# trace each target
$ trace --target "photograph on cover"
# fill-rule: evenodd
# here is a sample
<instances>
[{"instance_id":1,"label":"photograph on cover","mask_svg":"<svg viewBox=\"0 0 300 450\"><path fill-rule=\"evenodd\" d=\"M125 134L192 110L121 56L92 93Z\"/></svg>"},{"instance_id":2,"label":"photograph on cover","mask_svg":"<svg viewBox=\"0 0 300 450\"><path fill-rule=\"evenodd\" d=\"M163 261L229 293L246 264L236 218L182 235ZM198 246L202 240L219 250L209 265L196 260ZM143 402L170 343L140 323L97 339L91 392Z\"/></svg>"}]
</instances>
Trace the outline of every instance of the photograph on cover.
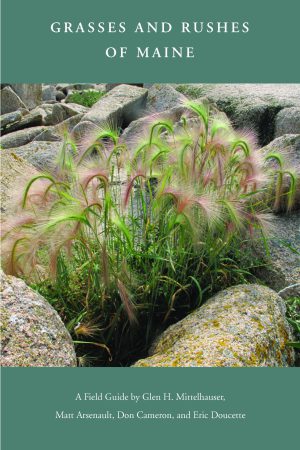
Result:
<instances>
[{"instance_id":1,"label":"photograph on cover","mask_svg":"<svg viewBox=\"0 0 300 450\"><path fill-rule=\"evenodd\" d=\"M300 314L300 84L113 84L62 83L58 84L1 84L1 205L2 265L1 362L2 366L133 367L280 367L299 366Z\"/></svg>"}]
</instances>

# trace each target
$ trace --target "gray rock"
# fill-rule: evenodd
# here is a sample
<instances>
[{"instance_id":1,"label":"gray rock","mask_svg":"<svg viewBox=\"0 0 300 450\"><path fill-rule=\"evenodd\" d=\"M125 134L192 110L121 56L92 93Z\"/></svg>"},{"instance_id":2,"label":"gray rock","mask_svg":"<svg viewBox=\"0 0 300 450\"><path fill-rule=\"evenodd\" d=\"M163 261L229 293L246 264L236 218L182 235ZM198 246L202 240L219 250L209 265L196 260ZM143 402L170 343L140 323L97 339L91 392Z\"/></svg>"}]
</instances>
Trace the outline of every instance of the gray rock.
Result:
<instances>
[{"instance_id":1,"label":"gray rock","mask_svg":"<svg viewBox=\"0 0 300 450\"><path fill-rule=\"evenodd\" d=\"M31 176L35 176L36 172L32 166L9 150L1 150L1 171L0 175L1 179L0 186L1 214L2 221L4 218L4 213L7 213L14 208L16 199L15 200L15 195L16 187L22 185L24 180Z\"/></svg>"},{"instance_id":2,"label":"gray rock","mask_svg":"<svg viewBox=\"0 0 300 450\"><path fill-rule=\"evenodd\" d=\"M49 104L53 105L58 103L57 100L46 100L48 101L43 101L43 104Z\"/></svg>"},{"instance_id":3,"label":"gray rock","mask_svg":"<svg viewBox=\"0 0 300 450\"><path fill-rule=\"evenodd\" d=\"M6 114L17 110L20 108L26 108L25 104L22 101L18 95L8 86L1 90L1 114Z\"/></svg>"},{"instance_id":4,"label":"gray rock","mask_svg":"<svg viewBox=\"0 0 300 450\"><path fill-rule=\"evenodd\" d=\"M288 157L292 158L291 164L294 165L300 162L300 134L286 134L275 139L266 146L260 150L264 153L268 153L273 151L282 152L288 159ZM296 162L293 158L297 158Z\"/></svg>"},{"instance_id":5,"label":"gray rock","mask_svg":"<svg viewBox=\"0 0 300 450\"><path fill-rule=\"evenodd\" d=\"M106 83L105 86L105 92L109 92L110 91L116 87L122 85L122 83Z\"/></svg>"},{"instance_id":6,"label":"gray rock","mask_svg":"<svg viewBox=\"0 0 300 450\"><path fill-rule=\"evenodd\" d=\"M31 110L30 113L21 118L20 120L10 126L8 131L10 132L10 133L15 131L20 130L31 127L35 127L43 124L43 111L40 109L34 109L36 110Z\"/></svg>"},{"instance_id":7,"label":"gray rock","mask_svg":"<svg viewBox=\"0 0 300 450\"><path fill-rule=\"evenodd\" d=\"M90 121L98 125L109 122L122 127L126 126L133 120L137 119L140 115L145 105L148 91L140 87L125 85L120 85L111 90L108 94L99 99L84 117L84 121Z\"/></svg>"},{"instance_id":8,"label":"gray rock","mask_svg":"<svg viewBox=\"0 0 300 450\"><path fill-rule=\"evenodd\" d=\"M73 129L80 121L83 118L84 114L78 114L75 116L73 116L68 119L67 119L55 126L48 127L34 138L34 141L49 141L47 142L53 141L53 142L62 140L64 132L66 132L71 133Z\"/></svg>"},{"instance_id":9,"label":"gray rock","mask_svg":"<svg viewBox=\"0 0 300 450\"><path fill-rule=\"evenodd\" d=\"M95 88L95 84L91 83L76 83L73 85L73 89L81 91L84 90L93 90Z\"/></svg>"},{"instance_id":10,"label":"gray rock","mask_svg":"<svg viewBox=\"0 0 300 450\"><path fill-rule=\"evenodd\" d=\"M42 126L38 126L38 127L29 128L13 132L1 137L0 140L0 145L4 148L12 148L21 146L26 144L30 142L38 135L45 130L46 130L46 127Z\"/></svg>"},{"instance_id":11,"label":"gray rock","mask_svg":"<svg viewBox=\"0 0 300 450\"><path fill-rule=\"evenodd\" d=\"M199 128L200 124L199 120L194 113L186 109L180 100L179 105L167 110L160 112L150 114L131 122L127 128L126 127L121 136L121 142L125 143L129 149L133 149L140 141L149 138L150 129L154 121L159 120L169 120L173 122L174 126L174 133L182 133L183 122L182 117L185 116L185 121L191 129L194 127ZM223 120L228 122L228 118L225 113L221 112L216 108L214 107L211 112L212 116L217 116Z\"/></svg>"},{"instance_id":12,"label":"gray rock","mask_svg":"<svg viewBox=\"0 0 300 450\"><path fill-rule=\"evenodd\" d=\"M55 162L61 147L61 142L34 141L22 146L15 148L10 149L11 152L20 157L40 171L51 171L55 166Z\"/></svg>"},{"instance_id":13,"label":"gray rock","mask_svg":"<svg viewBox=\"0 0 300 450\"><path fill-rule=\"evenodd\" d=\"M175 123L180 120L184 112L184 107L176 107L166 111L146 116L131 122L129 126L125 129L121 136L121 142L126 143L129 149L133 149L137 144L140 140L147 136L149 137L149 131L151 124L154 120L164 119L171 120Z\"/></svg>"},{"instance_id":14,"label":"gray rock","mask_svg":"<svg viewBox=\"0 0 300 450\"><path fill-rule=\"evenodd\" d=\"M236 127L253 129L256 133L258 137L260 145L266 145L274 138L275 128L275 119L279 111L284 108L300 106L300 84L188 84L184 85L177 85L175 88L188 97L196 99L205 97L210 101L216 103L219 109L225 112L233 122Z\"/></svg>"},{"instance_id":15,"label":"gray rock","mask_svg":"<svg viewBox=\"0 0 300 450\"><path fill-rule=\"evenodd\" d=\"M42 296L35 292L30 288L20 279L10 276L5 276L1 270L1 290L2 294L1 311L1 366L31 366L35 367L46 366L61 366L72 367L76 366L76 357L73 344L70 336L58 314Z\"/></svg>"},{"instance_id":16,"label":"gray rock","mask_svg":"<svg viewBox=\"0 0 300 450\"><path fill-rule=\"evenodd\" d=\"M61 103L47 104L43 104L32 110L31 109L30 116L39 114L42 124L51 126L52 125L56 125L63 122L69 118L79 114L84 114L89 109L76 104L72 104L66 105Z\"/></svg>"},{"instance_id":17,"label":"gray rock","mask_svg":"<svg viewBox=\"0 0 300 450\"><path fill-rule=\"evenodd\" d=\"M56 100L56 93L58 92L55 87L54 85L46 85L42 87L42 99L43 101Z\"/></svg>"},{"instance_id":18,"label":"gray rock","mask_svg":"<svg viewBox=\"0 0 300 450\"><path fill-rule=\"evenodd\" d=\"M25 83L23 84L12 84L11 86L13 90L14 90L24 103L28 109L32 109L42 103L42 84L31 84Z\"/></svg>"},{"instance_id":19,"label":"gray rock","mask_svg":"<svg viewBox=\"0 0 300 450\"><path fill-rule=\"evenodd\" d=\"M45 141L50 142L55 142L60 141L62 140L62 136L58 131L56 127L57 126L50 126L48 127L47 127L33 139L33 142Z\"/></svg>"},{"instance_id":20,"label":"gray rock","mask_svg":"<svg viewBox=\"0 0 300 450\"><path fill-rule=\"evenodd\" d=\"M104 92L108 92L115 88L116 87L121 85L124 83L108 83L104 84ZM134 86L143 87L143 83L126 83L126 85ZM102 84L101 86L103 86Z\"/></svg>"},{"instance_id":21,"label":"gray rock","mask_svg":"<svg viewBox=\"0 0 300 450\"><path fill-rule=\"evenodd\" d=\"M54 125L62 122L68 118L68 116L64 108L63 109L63 104L57 104L57 103L53 105L52 116L52 123L50 123Z\"/></svg>"},{"instance_id":22,"label":"gray rock","mask_svg":"<svg viewBox=\"0 0 300 450\"><path fill-rule=\"evenodd\" d=\"M62 106L62 105L55 102L55 103L51 104L47 103L41 105L31 111L31 113L38 113L41 115L42 119L42 124L49 126L58 124L63 121L67 119L67 114L65 110Z\"/></svg>"},{"instance_id":23,"label":"gray rock","mask_svg":"<svg viewBox=\"0 0 300 450\"><path fill-rule=\"evenodd\" d=\"M296 172L298 176L297 183L297 189L295 198L294 203L293 210L300 210L300 135L287 134L277 138L266 146L261 149L264 155L274 152L278 152L283 154L286 166ZM284 182L284 192L288 192L290 185L289 177L285 175ZM284 210L286 206L286 197L283 196L279 210ZM269 160L266 166L270 168L271 167L277 167L276 162Z\"/></svg>"},{"instance_id":24,"label":"gray rock","mask_svg":"<svg viewBox=\"0 0 300 450\"><path fill-rule=\"evenodd\" d=\"M80 113L67 119L63 122L57 126L57 129L63 129L69 131L67 132L71 132L78 123L84 118L84 114L82 113Z\"/></svg>"},{"instance_id":25,"label":"gray rock","mask_svg":"<svg viewBox=\"0 0 300 450\"><path fill-rule=\"evenodd\" d=\"M73 97L74 92L77 92L73 89L68 89L65 99L63 100L64 104L65 102L69 103L68 102L71 97L72 95ZM72 101L71 99L70 102Z\"/></svg>"},{"instance_id":26,"label":"gray rock","mask_svg":"<svg viewBox=\"0 0 300 450\"><path fill-rule=\"evenodd\" d=\"M74 116L78 114L84 114L88 112L89 110L90 109L86 107L75 103L62 103L60 106L63 108L66 113L67 118Z\"/></svg>"},{"instance_id":27,"label":"gray rock","mask_svg":"<svg viewBox=\"0 0 300 450\"><path fill-rule=\"evenodd\" d=\"M60 83L56 85L56 89L59 91L62 91L66 96L70 91L77 90L94 89L95 85L96 84L86 83Z\"/></svg>"},{"instance_id":28,"label":"gray rock","mask_svg":"<svg viewBox=\"0 0 300 450\"><path fill-rule=\"evenodd\" d=\"M73 128L72 133L73 138L78 142L87 134L91 132L92 134L96 126L91 122L85 120L85 116L83 116L82 120Z\"/></svg>"},{"instance_id":29,"label":"gray rock","mask_svg":"<svg viewBox=\"0 0 300 450\"><path fill-rule=\"evenodd\" d=\"M0 119L0 123L1 129L4 129L15 123L20 121L21 120L23 116L22 112L18 110L19 111L16 111L8 113L1 115Z\"/></svg>"},{"instance_id":30,"label":"gray rock","mask_svg":"<svg viewBox=\"0 0 300 450\"><path fill-rule=\"evenodd\" d=\"M69 90L73 90L74 88L74 84L66 83L60 83L56 85L56 89L59 91L62 91L66 96Z\"/></svg>"},{"instance_id":31,"label":"gray rock","mask_svg":"<svg viewBox=\"0 0 300 450\"><path fill-rule=\"evenodd\" d=\"M293 107L291 108L285 108L278 113L275 120L275 138L286 134L300 134L300 107Z\"/></svg>"},{"instance_id":32,"label":"gray rock","mask_svg":"<svg viewBox=\"0 0 300 450\"><path fill-rule=\"evenodd\" d=\"M222 291L210 299L201 307L176 324L169 327L158 339L154 344L150 352L151 356L137 362L135 366L146 367L195 367L199 366L212 367L231 366L229 367L250 366L286 367L294 364L294 350L286 345L292 338L290 327L285 317L285 304L279 295L269 288L252 284L254 285L239 285Z\"/></svg>"},{"instance_id":33,"label":"gray rock","mask_svg":"<svg viewBox=\"0 0 300 450\"><path fill-rule=\"evenodd\" d=\"M155 84L149 89L148 94L146 108L146 112L149 113L161 112L176 107L184 106L182 105L188 100L185 96L174 89L171 85L165 84Z\"/></svg>"},{"instance_id":34,"label":"gray rock","mask_svg":"<svg viewBox=\"0 0 300 450\"><path fill-rule=\"evenodd\" d=\"M101 84L96 84L94 85L94 89L101 92L106 92L106 84L104 83L99 83Z\"/></svg>"},{"instance_id":35,"label":"gray rock","mask_svg":"<svg viewBox=\"0 0 300 450\"><path fill-rule=\"evenodd\" d=\"M56 100L60 102L61 101L65 99L66 97L66 95L61 91L56 91Z\"/></svg>"},{"instance_id":36,"label":"gray rock","mask_svg":"<svg viewBox=\"0 0 300 450\"><path fill-rule=\"evenodd\" d=\"M267 261L267 265L261 268L257 274L263 282L277 291L280 291L289 286L296 285L300 283L300 213L299 212L286 216L274 216L269 242L269 247L270 255ZM300 296L300 284L289 290L290 296L295 295ZM260 250L263 255L266 251Z\"/></svg>"}]
</instances>

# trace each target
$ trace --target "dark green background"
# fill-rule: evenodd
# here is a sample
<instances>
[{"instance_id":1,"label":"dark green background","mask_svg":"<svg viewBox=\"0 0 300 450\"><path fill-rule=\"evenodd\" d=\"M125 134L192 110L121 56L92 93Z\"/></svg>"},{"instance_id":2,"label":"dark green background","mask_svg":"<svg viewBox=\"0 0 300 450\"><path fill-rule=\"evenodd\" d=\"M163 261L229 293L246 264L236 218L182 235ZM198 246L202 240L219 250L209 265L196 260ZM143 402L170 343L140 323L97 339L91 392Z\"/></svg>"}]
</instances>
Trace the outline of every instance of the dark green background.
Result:
<instances>
[{"instance_id":1,"label":"dark green background","mask_svg":"<svg viewBox=\"0 0 300 450\"><path fill-rule=\"evenodd\" d=\"M92 368L88 369L54 368L5 368L3 372L3 450L36 450L135 449L149 450L158 449L191 449L195 448L239 450L296 448L299 420L299 373L297 369L248 368L244 369L230 368L146 368ZM209 409L239 411L245 411L248 416L247 421L142 421L85 421L81 420L67 421L55 420L55 410L94 412L105 411L109 409L155 411L172 409L181 411ZM154 393L173 392L183 392L222 393L228 398L227 402L180 402L145 402L135 407L133 403L115 402L74 402L76 392L102 392L150 392Z\"/></svg>"},{"instance_id":2,"label":"dark green background","mask_svg":"<svg viewBox=\"0 0 300 450\"><path fill-rule=\"evenodd\" d=\"M140 0L116 0L110 1L88 0L2 0L3 49L2 62L2 82L174 82L300 82L299 32L300 2L296 0L286 0L282 2L259 0L244 1L240 0L216 0L212 1L190 0L152 0L147 2ZM138 21L169 21L175 25L182 21L250 21L251 31L247 34L199 34L191 35L175 33L165 34L135 34L129 31L123 34L54 34L50 32L50 24L54 21L96 21L110 21L118 22L125 20L130 31ZM167 59L155 60L151 59L137 60L133 50L137 46L194 46L198 58L177 60ZM127 46L132 50L124 60L119 59L109 60L103 55L108 46Z\"/></svg>"}]
</instances>

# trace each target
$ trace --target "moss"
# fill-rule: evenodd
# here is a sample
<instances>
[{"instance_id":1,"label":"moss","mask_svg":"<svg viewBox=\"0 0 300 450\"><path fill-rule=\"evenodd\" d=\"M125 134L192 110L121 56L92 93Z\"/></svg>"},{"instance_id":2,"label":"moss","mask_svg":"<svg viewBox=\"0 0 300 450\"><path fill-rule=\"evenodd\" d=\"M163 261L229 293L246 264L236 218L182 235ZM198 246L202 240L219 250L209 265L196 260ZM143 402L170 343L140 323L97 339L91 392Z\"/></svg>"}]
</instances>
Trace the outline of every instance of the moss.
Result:
<instances>
[{"instance_id":1,"label":"moss","mask_svg":"<svg viewBox=\"0 0 300 450\"><path fill-rule=\"evenodd\" d=\"M224 304L223 309L228 310L232 308L232 305L231 305L227 304L229 305L225 305Z\"/></svg>"},{"instance_id":2,"label":"moss","mask_svg":"<svg viewBox=\"0 0 300 450\"><path fill-rule=\"evenodd\" d=\"M256 365L260 365L264 360L268 359L269 355L268 348L267 348L260 344L256 344L255 350L255 354L252 355L252 359L253 357L256 361Z\"/></svg>"},{"instance_id":3,"label":"moss","mask_svg":"<svg viewBox=\"0 0 300 450\"><path fill-rule=\"evenodd\" d=\"M224 347L228 345L228 340L224 339L220 339L218 342L218 344L222 347Z\"/></svg>"},{"instance_id":4,"label":"moss","mask_svg":"<svg viewBox=\"0 0 300 450\"><path fill-rule=\"evenodd\" d=\"M215 361L215 366L218 367L223 367L224 366L223 362L219 361Z\"/></svg>"},{"instance_id":5,"label":"moss","mask_svg":"<svg viewBox=\"0 0 300 450\"><path fill-rule=\"evenodd\" d=\"M252 319L251 320L256 323L259 330L263 330L265 328L261 323L260 319L256 317L252 317Z\"/></svg>"},{"instance_id":6,"label":"moss","mask_svg":"<svg viewBox=\"0 0 300 450\"><path fill-rule=\"evenodd\" d=\"M260 360L258 360L257 356L255 354L251 354L251 355L245 362L247 366L255 366L259 365Z\"/></svg>"},{"instance_id":7,"label":"moss","mask_svg":"<svg viewBox=\"0 0 300 450\"><path fill-rule=\"evenodd\" d=\"M191 99L196 99L201 97L205 95L207 89L203 87L196 86L190 85L178 85L180 86L176 86L176 90L186 96Z\"/></svg>"},{"instance_id":8,"label":"moss","mask_svg":"<svg viewBox=\"0 0 300 450\"><path fill-rule=\"evenodd\" d=\"M7 331L9 327L9 317L7 313L6 313L4 309L2 310L1 308L1 321L0 330L1 338L4 338L4 333L7 332Z\"/></svg>"}]
</instances>

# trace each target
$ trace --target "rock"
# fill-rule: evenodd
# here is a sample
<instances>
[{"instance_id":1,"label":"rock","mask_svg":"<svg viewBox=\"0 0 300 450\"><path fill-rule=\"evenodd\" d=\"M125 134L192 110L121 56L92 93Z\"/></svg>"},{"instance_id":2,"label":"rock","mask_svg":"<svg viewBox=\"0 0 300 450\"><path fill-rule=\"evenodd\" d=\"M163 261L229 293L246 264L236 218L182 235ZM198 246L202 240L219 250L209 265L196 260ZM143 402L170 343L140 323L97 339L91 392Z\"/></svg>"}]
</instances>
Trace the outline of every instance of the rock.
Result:
<instances>
[{"instance_id":1,"label":"rock","mask_svg":"<svg viewBox=\"0 0 300 450\"><path fill-rule=\"evenodd\" d=\"M129 126L125 129L121 136L121 142L126 143L129 149L133 149L139 141L143 139L145 136L149 137L149 130L152 121L160 119L166 119L171 120L176 123L180 120L184 112L185 111L183 107L175 107L170 110L144 117L131 122Z\"/></svg>"},{"instance_id":2,"label":"rock","mask_svg":"<svg viewBox=\"0 0 300 450\"><path fill-rule=\"evenodd\" d=\"M290 163L294 166L300 163L300 134L286 134L275 139L266 146L260 150L265 154L272 152L282 152L286 157L291 159Z\"/></svg>"},{"instance_id":3,"label":"rock","mask_svg":"<svg viewBox=\"0 0 300 450\"><path fill-rule=\"evenodd\" d=\"M5 114L18 110L19 108L23 108L27 109L25 105L17 94L8 86L1 90L1 114Z\"/></svg>"},{"instance_id":4,"label":"rock","mask_svg":"<svg viewBox=\"0 0 300 450\"><path fill-rule=\"evenodd\" d=\"M50 142L42 141L38 142L34 141L22 146L16 148L8 149L16 155L22 158L33 166L37 169L41 171L52 171L61 146L61 142Z\"/></svg>"},{"instance_id":5,"label":"rock","mask_svg":"<svg viewBox=\"0 0 300 450\"><path fill-rule=\"evenodd\" d=\"M7 131L12 132L19 130L25 129L26 128L38 126L43 124L43 111L40 109L34 109L36 110L31 110L30 113L21 118L19 121L11 125Z\"/></svg>"},{"instance_id":6,"label":"rock","mask_svg":"<svg viewBox=\"0 0 300 450\"><path fill-rule=\"evenodd\" d=\"M300 296L300 213L299 212L286 216L274 216L269 244L270 257L266 260L268 264L260 269L257 275L263 282L277 291L280 291L288 286L297 285L290 289L285 289L285 296ZM260 250L261 253L265 254L265 251Z\"/></svg>"},{"instance_id":7,"label":"rock","mask_svg":"<svg viewBox=\"0 0 300 450\"><path fill-rule=\"evenodd\" d=\"M285 108L280 111L277 115L275 121L275 138L287 134L300 134L300 107L293 107L291 108Z\"/></svg>"},{"instance_id":8,"label":"rock","mask_svg":"<svg viewBox=\"0 0 300 450\"><path fill-rule=\"evenodd\" d=\"M95 126L92 122L84 120L85 116L83 116L82 120L75 126L72 132L72 135L76 142L79 142L86 134L93 133L95 128Z\"/></svg>"},{"instance_id":9,"label":"rock","mask_svg":"<svg viewBox=\"0 0 300 450\"><path fill-rule=\"evenodd\" d=\"M9 131L14 131L17 129L21 129L30 126L40 125L42 124L48 126L60 124L69 118L79 114L83 115L83 114L89 109L76 104L75 105L71 104L67 105L57 103L53 104L46 103L39 106L30 111L30 112L24 119L20 120L9 128Z\"/></svg>"},{"instance_id":10,"label":"rock","mask_svg":"<svg viewBox=\"0 0 300 450\"><path fill-rule=\"evenodd\" d=\"M287 134L277 138L266 146L261 149L262 153L266 155L273 152L278 152L283 154L287 167L297 172L298 177L297 184L297 189L294 203L293 210L300 210L300 135ZM284 192L288 192L290 185L290 181L287 175L284 180ZM278 167L274 160L269 160L266 165L268 167ZM284 210L286 206L286 197L283 196L280 208L282 210Z\"/></svg>"},{"instance_id":11,"label":"rock","mask_svg":"<svg viewBox=\"0 0 300 450\"><path fill-rule=\"evenodd\" d=\"M84 121L90 121L98 125L109 122L114 124L117 126L125 127L133 120L137 119L145 105L148 91L140 87L125 85L119 85L113 89L106 95L102 97L94 104L90 110L84 117Z\"/></svg>"},{"instance_id":12,"label":"rock","mask_svg":"<svg viewBox=\"0 0 300 450\"><path fill-rule=\"evenodd\" d=\"M105 92L108 92L118 86L122 85L124 83L107 83L104 85L105 87L103 91ZM143 87L143 83L126 83L126 85L133 86Z\"/></svg>"},{"instance_id":13,"label":"rock","mask_svg":"<svg viewBox=\"0 0 300 450\"><path fill-rule=\"evenodd\" d=\"M181 134L183 130L183 122L182 117L185 116L185 122L191 130L194 126L197 130L200 125L199 118L196 117L196 114L188 110L183 106L177 106L161 112L151 114L131 122L127 128L123 131L120 141L126 144L129 149L134 149L141 140L149 138L151 125L155 120L171 120L174 125L174 133L177 134L177 133ZM228 122L228 118L224 112L220 112L215 106L211 111L211 115Z\"/></svg>"},{"instance_id":14,"label":"rock","mask_svg":"<svg viewBox=\"0 0 300 450\"><path fill-rule=\"evenodd\" d=\"M267 287L251 284L253 285L239 285L222 291L210 299L201 307L179 322L171 326L160 336L151 349L151 356L137 362L134 366L147 367L166 367L170 366L181 367L218 367L227 366L231 367L246 366L253 366L284 367L294 365L294 350L286 345L292 338L290 327L285 317L285 304L279 295Z\"/></svg>"},{"instance_id":15,"label":"rock","mask_svg":"<svg viewBox=\"0 0 300 450\"><path fill-rule=\"evenodd\" d=\"M175 88L188 97L196 99L205 97L210 101L217 104L218 108L226 113L233 122L236 127L253 129L257 134L260 145L266 145L274 138L275 128L275 119L279 111L284 108L295 107L300 107L300 84L196 84L187 84L185 85L177 85Z\"/></svg>"},{"instance_id":16,"label":"rock","mask_svg":"<svg viewBox=\"0 0 300 450\"><path fill-rule=\"evenodd\" d=\"M56 85L56 89L59 91L62 91L66 96L69 90L73 90L74 88L74 84L66 83L60 83Z\"/></svg>"},{"instance_id":17,"label":"rock","mask_svg":"<svg viewBox=\"0 0 300 450\"><path fill-rule=\"evenodd\" d=\"M76 115L70 117L60 124L56 126L57 129L61 129L66 130L69 132L71 132L76 125L84 118L84 114L82 113L80 113Z\"/></svg>"},{"instance_id":18,"label":"rock","mask_svg":"<svg viewBox=\"0 0 300 450\"><path fill-rule=\"evenodd\" d=\"M45 102L44 100L43 105L47 105L45 104L49 105L53 105L58 103L57 100L48 100L46 101ZM41 104L40 106L42 106Z\"/></svg>"},{"instance_id":19,"label":"rock","mask_svg":"<svg viewBox=\"0 0 300 450\"><path fill-rule=\"evenodd\" d=\"M57 126L51 126L47 127L32 140L34 142L44 141L51 142L61 141L62 140L62 136L58 131L56 127Z\"/></svg>"},{"instance_id":20,"label":"rock","mask_svg":"<svg viewBox=\"0 0 300 450\"><path fill-rule=\"evenodd\" d=\"M46 85L42 87L42 101L56 100L56 95L58 91L56 89L54 85Z\"/></svg>"},{"instance_id":21,"label":"rock","mask_svg":"<svg viewBox=\"0 0 300 450\"><path fill-rule=\"evenodd\" d=\"M0 191L1 209L2 221L3 219L3 213L9 212L14 207L14 203L15 199L13 194L14 194L16 187L23 184L19 181L24 179L24 177L34 176L36 173L35 169L29 164L21 158L7 150L2 150L1 155L1 175Z\"/></svg>"},{"instance_id":22,"label":"rock","mask_svg":"<svg viewBox=\"0 0 300 450\"><path fill-rule=\"evenodd\" d=\"M0 145L4 148L12 148L21 146L26 144L30 142L38 135L45 130L46 130L46 127L42 126L37 126L39 127L28 128L26 129L13 132L1 137L0 140Z\"/></svg>"},{"instance_id":23,"label":"rock","mask_svg":"<svg viewBox=\"0 0 300 450\"><path fill-rule=\"evenodd\" d=\"M72 83L74 84L66 83L60 83L56 85L56 89L59 91L62 91L66 96L70 91L77 90L85 90L94 89L95 85L96 84L86 83Z\"/></svg>"},{"instance_id":24,"label":"rock","mask_svg":"<svg viewBox=\"0 0 300 450\"><path fill-rule=\"evenodd\" d=\"M102 83L98 84L96 84L94 85L94 89L98 91L103 92L103 93L106 92L106 84Z\"/></svg>"},{"instance_id":25,"label":"rock","mask_svg":"<svg viewBox=\"0 0 300 450\"><path fill-rule=\"evenodd\" d=\"M72 97L75 91L74 89L69 89L64 100L64 102L68 103L69 99ZM69 101L72 102L72 100Z\"/></svg>"},{"instance_id":26,"label":"rock","mask_svg":"<svg viewBox=\"0 0 300 450\"><path fill-rule=\"evenodd\" d=\"M105 92L109 92L110 91L116 87L122 85L122 83L106 83L105 86Z\"/></svg>"},{"instance_id":27,"label":"rock","mask_svg":"<svg viewBox=\"0 0 300 450\"><path fill-rule=\"evenodd\" d=\"M171 108L183 106L187 99L184 95L175 90L171 85L165 84L155 84L149 89L148 93L146 109L147 113L151 113L160 112L171 109Z\"/></svg>"},{"instance_id":28,"label":"rock","mask_svg":"<svg viewBox=\"0 0 300 450\"><path fill-rule=\"evenodd\" d=\"M32 366L36 367L45 366L59 366L72 367L76 366L76 357L72 340L58 314L42 296L35 292L30 288L20 279L10 276L6 276L1 270L1 290L2 294L1 311L1 366Z\"/></svg>"},{"instance_id":29,"label":"rock","mask_svg":"<svg viewBox=\"0 0 300 450\"><path fill-rule=\"evenodd\" d=\"M22 112L18 110L19 111L16 111L8 113L1 115L0 119L0 123L1 129L4 129L15 123L20 121L21 120L23 116Z\"/></svg>"},{"instance_id":30,"label":"rock","mask_svg":"<svg viewBox=\"0 0 300 450\"><path fill-rule=\"evenodd\" d=\"M49 126L57 124L62 121L66 118L63 108L61 108L60 104L50 104L46 103L48 104L43 104L31 111L32 112L37 112L41 114L42 118L42 124Z\"/></svg>"},{"instance_id":31,"label":"rock","mask_svg":"<svg viewBox=\"0 0 300 450\"><path fill-rule=\"evenodd\" d=\"M64 132L68 132L71 133L73 129L80 121L83 118L84 114L78 114L75 116L73 116L54 126L48 127L34 138L34 141L49 141L47 142L53 141L53 142L62 140Z\"/></svg>"},{"instance_id":32,"label":"rock","mask_svg":"<svg viewBox=\"0 0 300 450\"><path fill-rule=\"evenodd\" d=\"M84 114L88 112L89 110L89 108L75 103L62 103L60 106L63 108L66 114L67 118L74 116L78 114Z\"/></svg>"},{"instance_id":33,"label":"rock","mask_svg":"<svg viewBox=\"0 0 300 450\"><path fill-rule=\"evenodd\" d=\"M52 115L53 117L52 124L58 124L62 122L68 118L69 117L66 112L65 108L64 108L62 103L58 104L57 103L53 105L53 111Z\"/></svg>"},{"instance_id":34,"label":"rock","mask_svg":"<svg viewBox=\"0 0 300 450\"><path fill-rule=\"evenodd\" d=\"M56 91L56 100L60 102L61 101L65 99L66 97L66 95L61 91Z\"/></svg>"},{"instance_id":35,"label":"rock","mask_svg":"<svg viewBox=\"0 0 300 450\"><path fill-rule=\"evenodd\" d=\"M14 90L24 103L28 109L32 109L42 103L42 85L40 84L25 83L23 84L12 84L11 86L13 90Z\"/></svg>"},{"instance_id":36,"label":"rock","mask_svg":"<svg viewBox=\"0 0 300 450\"><path fill-rule=\"evenodd\" d=\"M95 88L95 84L89 83L76 83L73 85L73 89L81 91L84 90L93 90Z\"/></svg>"}]
</instances>

